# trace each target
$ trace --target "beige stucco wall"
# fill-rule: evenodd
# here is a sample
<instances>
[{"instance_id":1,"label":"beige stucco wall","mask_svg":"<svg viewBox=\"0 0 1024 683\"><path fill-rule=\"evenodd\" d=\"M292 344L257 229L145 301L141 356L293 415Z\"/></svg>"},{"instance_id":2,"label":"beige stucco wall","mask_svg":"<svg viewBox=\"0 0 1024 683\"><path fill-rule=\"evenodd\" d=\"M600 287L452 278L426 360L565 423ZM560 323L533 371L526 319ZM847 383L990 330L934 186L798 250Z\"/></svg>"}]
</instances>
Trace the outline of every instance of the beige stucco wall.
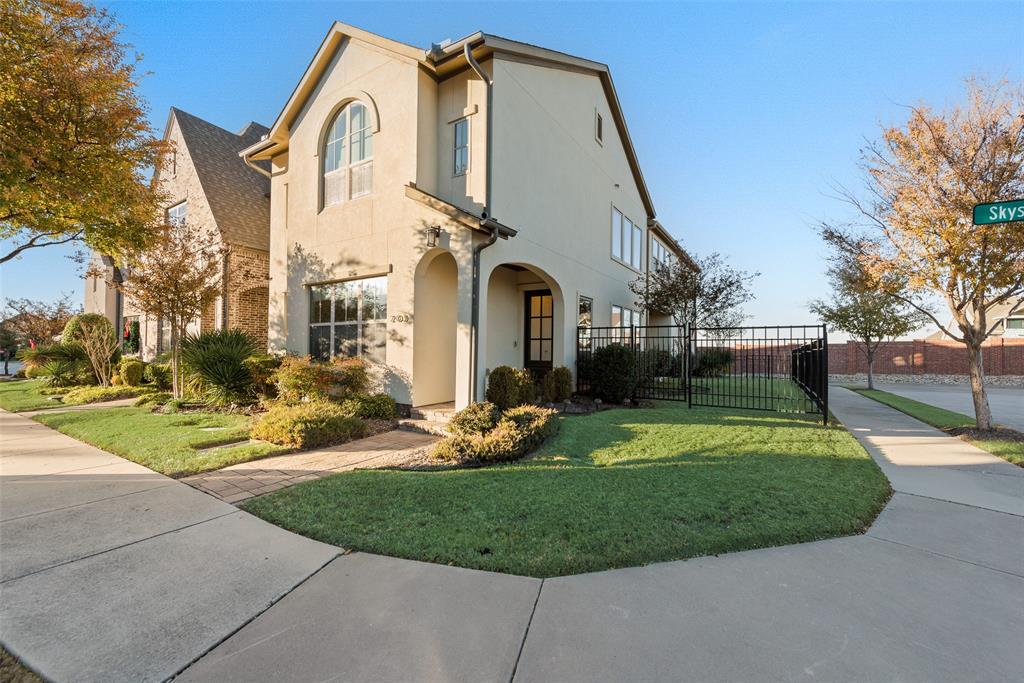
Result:
<instances>
[{"instance_id":1,"label":"beige stucco wall","mask_svg":"<svg viewBox=\"0 0 1024 683\"><path fill-rule=\"evenodd\" d=\"M481 81L468 69L437 85L412 61L361 43L344 40L311 96L289 127L288 149L272 160L269 344L274 350L308 354L309 284L388 275L388 335L384 387L400 402L420 405L453 398L462 406L470 397L471 246L484 237L405 196L408 182L474 214L482 211L485 191L486 91ZM594 325L608 325L611 304L636 308L627 283L640 274L610 259L612 204L642 227L647 217L597 75L531 65L497 57L482 64L495 75L493 216L520 233L481 252L480 362L475 384L482 397L486 372L500 364L523 366L523 294L527 289L552 288L556 312L555 365L574 367L577 305L580 294L594 299ZM365 102L380 115L374 137L373 193L320 210L320 149L323 133L337 109L355 98ZM465 114L471 121L470 171L465 176L453 177L452 122ZM423 230L435 224L443 229L437 252L451 252L455 265L432 273L423 261L427 250ZM603 146L594 140L595 107L605 118ZM454 362L455 397L446 378ZM517 264L525 270L493 270L502 264ZM425 298L416 297L417 281ZM437 291L456 292L436 298Z\"/></svg>"},{"instance_id":2,"label":"beige stucco wall","mask_svg":"<svg viewBox=\"0 0 1024 683\"><path fill-rule=\"evenodd\" d=\"M274 158L271 202L270 309L269 342L272 349L299 354L308 354L309 284L388 275L388 335L385 368L380 368L385 389L401 403L420 404L434 402L438 393L426 389L421 398L412 391L416 369L414 349L415 321L414 285L417 268L427 249L423 230L435 224L443 229L440 247L451 252L459 266L458 281L461 294L457 306L456 343L461 358L468 354L468 305L470 231L406 196L406 186L423 172L428 186L437 160L417 143L424 126L420 113L436 108L436 87L431 79L424 79L415 63L370 46L345 40L290 129L288 152ZM320 210L320 147L324 131L339 108L354 98L363 101L380 114L373 142L373 193ZM462 376L458 391L468 394L468 375ZM421 359L420 375L431 374Z\"/></svg>"}]
</instances>

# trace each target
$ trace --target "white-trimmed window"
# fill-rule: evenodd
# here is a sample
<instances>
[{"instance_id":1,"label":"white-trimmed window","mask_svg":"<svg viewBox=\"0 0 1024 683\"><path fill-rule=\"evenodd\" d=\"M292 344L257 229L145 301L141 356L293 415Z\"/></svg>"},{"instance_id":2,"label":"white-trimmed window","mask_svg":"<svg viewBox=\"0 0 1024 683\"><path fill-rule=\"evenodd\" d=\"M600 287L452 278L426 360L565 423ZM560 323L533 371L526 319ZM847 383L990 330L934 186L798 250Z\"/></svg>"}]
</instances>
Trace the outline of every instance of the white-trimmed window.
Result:
<instances>
[{"instance_id":1,"label":"white-trimmed window","mask_svg":"<svg viewBox=\"0 0 1024 683\"><path fill-rule=\"evenodd\" d=\"M669 266L674 262L675 256L663 243L656 239L652 238L651 243L651 252L652 266L657 267Z\"/></svg>"},{"instance_id":2,"label":"white-trimmed window","mask_svg":"<svg viewBox=\"0 0 1024 683\"><path fill-rule=\"evenodd\" d=\"M383 363L386 357L387 278L383 276L310 287L310 328L309 345L310 355L321 360L327 360L335 356L361 357L373 361Z\"/></svg>"},{"instance_id":3,"label":"white-trimmed window","mask_svg":"<svg viewBox=\"0 0 1024 683\"><path fill-rule=\"evenodd\" d=\"M640 312L624 307L612 305L611 310L611 321L610 326L613 327L627 328L642 325Z\"/></svg>"},{"instance_id":4,"label":"white-trimmed window","mask_svg":"<svg viewBox=\"0 0 1024 683\"><path fill-rule=\"evenodd\" d=\"M357 101L348 104L338 112L328 128L322 152L323 208L369 194L372 190L372 171L373 145L370 116L366 106Z\"/></svg>"},{"instance_id":5,"label":"white-trimmed window","mask_svg":"<svg viewBox=\"0 0 1024 683\"><path fill-rule=\"evenodd\" d=\"M640 226L635 224L613 205L611 217L611 254L613 259L637 270L641 270L643 263L643 230Z\"/></svg>"},{"instance_id":6,"label":"white-trimmed window","mask_svg":"<svg viewBox=\"0 0 1024 683\"><path fill-rule=\"evenodd\" d=\"M167 209L167 223L171 225L179 225L184 224L187 220L187 201L183 201L172 206Z\"/></svg>"},{"instance_id":7,"label":"white-trimmed window","mask_svg":"<svg viewBox=\"0 0 1024 683\"><path fill-rule=\"evenodd\" d=\"M1005 329L1024 330L1024 316L1019 318L1006 318L1005 323Z\"/></svg>"},{"instance_id":8,"label":"white-trimmed window","mask_svg":"<svg viewBox=\"0 0 1024 683\"><path fill-rule=\"evenodd\" d=\"M459 176L464 175L469 171L470 161L470 123L468 118L461 118L453 123L453 176Z\"/></svg>"}]
</instances>

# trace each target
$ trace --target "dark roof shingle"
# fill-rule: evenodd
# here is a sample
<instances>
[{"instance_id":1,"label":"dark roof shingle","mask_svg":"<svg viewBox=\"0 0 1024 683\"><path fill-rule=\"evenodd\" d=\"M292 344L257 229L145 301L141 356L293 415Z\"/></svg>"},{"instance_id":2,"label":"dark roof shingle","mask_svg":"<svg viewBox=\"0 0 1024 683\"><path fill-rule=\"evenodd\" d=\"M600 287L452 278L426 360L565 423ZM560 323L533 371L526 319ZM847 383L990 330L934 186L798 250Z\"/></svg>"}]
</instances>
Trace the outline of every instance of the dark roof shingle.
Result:
<instances>
[{"instance_id":1,"label":"dark roof shingle","mask_svg":"<svg viewBox=\"0 0 1024 683\"><path fill-rule=\"evenodd\" d=\"M215 220L226 242L262 250L269 250L270 214L270 179L248 167L238 154L243 149L259 141L270 129L251 121L237 135L177 108L172 108L172 114L175 118Z\"/></svg>"}]
</instances>

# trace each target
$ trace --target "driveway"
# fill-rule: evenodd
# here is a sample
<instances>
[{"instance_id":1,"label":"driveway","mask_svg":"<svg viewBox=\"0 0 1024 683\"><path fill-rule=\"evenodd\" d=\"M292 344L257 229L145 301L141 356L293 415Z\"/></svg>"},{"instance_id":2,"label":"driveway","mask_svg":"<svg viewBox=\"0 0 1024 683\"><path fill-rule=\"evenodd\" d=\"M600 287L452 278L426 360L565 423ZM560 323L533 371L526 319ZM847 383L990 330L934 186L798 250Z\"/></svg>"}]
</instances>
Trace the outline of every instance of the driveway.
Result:
<instances>
[{"instance_id":1,"label":"driveway","mask_svg":"<svg viewBox=\"0 0 1024 683\"><path fill-rule=\"evenodd\" d=\"M970 387L966 385L927 385L892 383L876 383L876 388L928 404L974 417L974 408ZM994 420L1004 425L1024 432L1024 387L987 387L987 393Z\"/></svg>"},{"instance_id":2,"label":"driveway","mask_svg":"<svg viewBox=\"0 0 1024 683\"><path fill-rule=\"evenodd\" d=\"M54 680L159 680L206 652L178 677L183 681L677 681L1016 681L1024 663L1024 471L869 399L836 388L832 407L890 477L896 494L866 535L546 580L490 573L361 553L342 553L270 527L194 490L190 505L153 498L134 509L155 529L185 513L213 518L56 566L48 548L58 525L40 523L40 534L15 534L14 578L0 585L0 640ZM107 484L68 467L65 442L34 446L34 440L52 438L26 425L3 454L29 449L47 463L33 481L47 491L59 486L90 514L62 516L61 523L74 529L58 537L74 558L76 542L102 546L110 519L132 528L133 515L107 490L101 511L84 502ZM171 485L136 472L127 474L119 499L151 495ZM21 520L61 513L34 511L26 487L20 495ZM272 558L276 574L261 580L263 560ZM205 527L195 543L182 543L186 534ZM263 611L277 589L288 594ZM7 533L0 534L0 550L7 551ZM96 470L112 466L101 460L90 466Z\"/></svg>"}]
</instances>

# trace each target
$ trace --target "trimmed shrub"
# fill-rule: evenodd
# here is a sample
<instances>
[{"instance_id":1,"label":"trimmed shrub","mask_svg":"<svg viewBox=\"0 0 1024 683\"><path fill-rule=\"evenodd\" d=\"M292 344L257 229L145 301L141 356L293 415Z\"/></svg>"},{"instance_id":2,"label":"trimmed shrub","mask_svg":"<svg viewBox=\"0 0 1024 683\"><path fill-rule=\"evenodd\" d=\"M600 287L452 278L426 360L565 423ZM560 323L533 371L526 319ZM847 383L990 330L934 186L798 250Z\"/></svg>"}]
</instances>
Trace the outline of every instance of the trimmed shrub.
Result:
<instances>
[{"instance_id":1,"label":"trimmed shrub","mask_svg":"<svg viewBox=\"0 0 1024 683\"><path fill-rule=\"evenodd\" d=\"M161 391L169 390L172 385L172 377L171 368L169 364L153 362L145 366L143 375L146 382L153 385L157 389Z\"/></svg>"},{"instance_id":2,"label":"trimmed shrub","mask_svg":"<svg viewBox=\"0 0 1024 683\"><path fill-rule=\"evenodd\" d=\"M496 405L499 409L504 410L534 401L536 390L532 376L528 371L517 369L507 366L499 366L490 371L486 393L486 399Z\"/></svg>"},{"instance_id":3,"label":"trimmed shrub","mask_svg":"<svg viewBox=\"0 0 1024 683\"><path fill-rule=\"evenodd\" d=\"M483 434L495 428L501 415L500 411L494 403L486 401L471 404L454 415L448 424L448 431L454 434L468 435Z\"/></svg>"},{"instance_id":4,"label":"trimmed shrub","mask_svg":"<svg viewBox=\"0 0 1024 683\"><path fill-rule=\"evenodd\" d=\"M35 365L31 366L27 366L22 370L26 379L35 379L49 376L44 366L40 365Z\"/></svg>"},{"instance_id":5,"label":"trimmed shrub","mask_svg":"<svg viewBox=\"0 0 1024 683\"><path fill-rule=\"evenodd\" d=\"M127 357L123 357L118 365L117 372L120 376L123 384L130 386L137 386L142 382L146 366L144 362L136 358Z\"/></svg>"},{"instance_id":6,"label":"trimmed shrub","mask_svg":"<svg viewBox=\"0 0 1024 683\"><path fill-rule=\"evenodd\" d=\"M727 373L731 370L734 360L734 355L731 349L723 348L705 348L695 354L692 375L698 377L717 377Z\"/></svg>"},{"instance_id":7,"label":"trimmed shrub","mask_svg":"<svg viewBox=\"0 0 1024 683\"><path fill-rule=\"evenodd\" d=\"M251 432L253 438L264 440L272 443L301 449L341 443L365 436L367 428L365 422L352 416L341 406L325 401L311 401L298 405L276 404L256 421Z\"/></svg>"},{"instance_id":8,"label":"trimmed shrub","mask_svg":"<svg viewBox=\"0 0 1024 683\"><path fill-rule=\"evenodd\" d=\"M397 408L395 400L386 394L375 394L373 395L360 395L347 399L342 403L342 407L352 416L364 419L379 419L386 420L396 418Z\"/></svg>"},{"instance_id":9,"label":"trimmed shrub","mask_svg":"<svg viewBox=\"0 0 1024 683\"><path fill-rule=\"evenodd\" d=\"M79 343L81 336L81 328L82 322L109 327L113 333L113 326L104 315L96 313L85 313L73 316L66 323L61 335L61 344L68 344Z\"/></svg>"},{"instance_id":10,"label":"trimmed shrub","mask_svg":"<svg viewBox=\"0 0 1024 683\"><path fill-rule=\"evenodd\" d=\"M329 368L323 364L313 362L310 357L286 356L282 360L274 375L274 382L277 388L279 398L286 403L295 403L305 401L326 400L329 395L329 389L332 382L332 375Z\"/></svg>"},{"instance_id":11,"label":"trimmed shrub","mask_svg":"<svg viewBox=\"0 0 1024 683\"><path fill-rule=\"evenodd\" d=\"M358 358L336 357L329 366L332 377L329 393L334 398L344 399L366 395L369 389L369 379L367 363L363 360Z\"/></svg>"},{"instance_id":12,"label":"trimmed shrub","mask_svg":"<svg viewBox=\"0 0 1024 683\"><path fill-rule=\"evenodd\" d=\"M124 384L123 380L120 374L115 372L111 377L110 381L111 385L115 386L119 386Z\"/></svg>"},{"instance_id":13,"label":"trimmed shrub","mask_svg":"<svg viewBox=\"0 0 1024 683\"><path fill-rule=\"evenodd\" d=\"M675 355L665 349L645 349L639 353L639 371L641 376L646 378L669 377L678 377L680 373Z\"/></svg>"},{"instance_id":14,"label":"trimmed shrub","mask_svg":"<svg viewBox=\"0 0 1024 683\"><path fill-rule=\"evenodd\" d=\"M520 406L507 411L492 429L483 434L454 434L438 442L430 454L436 459L449 462L490 463L516 460L538 447L546 439L558 431L557 411L533 406Z\"/></svg>"},{"instance_id":15,"label":"trimmed shrub","mask_svg":"<svg viewBox=\"0 0 1024 683\"><path fill-rule=\"evenodd\" d=\"M157 391L144 394L135 401L134 406L139 407L153 406L155 407L165 405L168 401L172 400L173 396L170 392L163 392Z\"/></svg>"},{"instance_id":16,"label":"trimmed shrub","mask_svg":"<svg viewBox=\"0 0 1024 683\"><path fill-rule=\"evenodd\" d=\"M88 387L79 387L71 390L61 399L65 405L78 405L136 397L144 392L137 387L115 386L90 386Z\"/></svg>"},{"instance_id":17,"label":"trimmed shrub","mask_svg":"<svg viewBox=\"0 0 1024 683\"><path fill-rule=\"evenodd\" d=\"M542 383L542 397L545 402L554 403L562 402L571 397L573 391L571 371L565 367L556 367L546 374Z\"/></svg>"},{"instance_id":18,"label":"trimmed shrub","mask_svg":"<svg viewBox=\"0 0 1024 683\"><path fill-rule=\"evenodd\" d=\"M621 344L613 343L597 349L593 353L591 367L593 392L596 397L611 403L620 403L625 399L631 397L635 389L636 379L635 358L633 350Z\"/></svg>"},{"instance_id":19,"label":"trimmed shrub","mask_svg":"<svg viewBox=\"0 0 1024 683\"><path fill-rule=\"evenodd\" d=\"M204 332L198 335L185 335L180 344L181 359L186 381L192 393L203 398L208 404L221 406L236 403L251 403L255 395L252 374L244 362L256 351L256 342L249 334L237 329L229 329Z\"/></svg>"},{"instance_id":20,"label":"trimmed shrub","mask_svg":"<svg viewBox=\"0 0 1024 683\"><path fill-rule=\"evenodd\" d=\"M277 393L274 383L275 373L281 364L281 358L271 354L253 354L242 362L248 369L252 377L254 389L257 394L266 397L274 397Z\"/></svg>"}]
</instances>

